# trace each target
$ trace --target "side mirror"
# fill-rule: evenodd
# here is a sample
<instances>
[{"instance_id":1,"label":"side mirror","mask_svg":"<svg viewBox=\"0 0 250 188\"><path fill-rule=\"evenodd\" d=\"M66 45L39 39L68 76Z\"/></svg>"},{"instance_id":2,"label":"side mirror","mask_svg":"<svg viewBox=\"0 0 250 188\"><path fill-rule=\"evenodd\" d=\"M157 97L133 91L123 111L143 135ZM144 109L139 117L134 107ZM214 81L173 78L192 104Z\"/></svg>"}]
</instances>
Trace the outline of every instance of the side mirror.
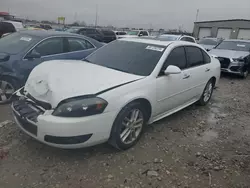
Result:
<instances>
[{"instance_id":1,"label":"side mirror","mask_svg":"<svg viewBox=\"0 0 250 188\"><path fill-rule=\"evenodd\" d=\"M181 73L181 69L179 67L171 65L169 65L164 72L165 75L176 74L180 74Z\"/></svg>"},{"instance_id":2,"label":"side mirror","mask_svg":"<svg viewBox=\"0 0 250 188\"><path fill-rule=\"evenodd\" d=\"M37 52L34 50L25 57L28 59L32 59L41 58L41 54Z\"/></svg>"}]
</instances>

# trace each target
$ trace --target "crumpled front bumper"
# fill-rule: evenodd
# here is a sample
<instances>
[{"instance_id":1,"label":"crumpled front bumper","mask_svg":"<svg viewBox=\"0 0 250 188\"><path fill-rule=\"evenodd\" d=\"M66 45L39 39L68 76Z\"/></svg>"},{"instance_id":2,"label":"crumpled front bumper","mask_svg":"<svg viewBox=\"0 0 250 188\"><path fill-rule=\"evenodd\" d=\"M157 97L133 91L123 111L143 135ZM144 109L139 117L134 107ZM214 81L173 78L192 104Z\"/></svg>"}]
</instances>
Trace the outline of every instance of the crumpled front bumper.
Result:
<instances>
[{"instance_id":1,"label":"crumpled front bumper","mask_svg":"<svg viewBox=\"0 0 250 188\"><path fill-rule=\"evenodd\" d=\"M111 130L117 112L109 112L91 116L86 117L74 118L57 117L52 115L52 110L45 110L29 99L24 96L21 96L21 100L13 102L12 106L12 110L15 121L19 128L24 132L30 136L41 142L54 147L69 149L87 147L106 142L109 138Z\"/></svg>"},{"instance_id":2,"label":"crumpled front bumper","mask_svg":"<svg viewBox=\"0 0 250 188\"><path fill-rule=\"evenodd\" d=\"M243 66L236 66L232 65L234 66L230 66L227 68L221 68L222 73L223 72L228 72L226 73L241 75L242 74Z\"/></svg>"}]
</instances>

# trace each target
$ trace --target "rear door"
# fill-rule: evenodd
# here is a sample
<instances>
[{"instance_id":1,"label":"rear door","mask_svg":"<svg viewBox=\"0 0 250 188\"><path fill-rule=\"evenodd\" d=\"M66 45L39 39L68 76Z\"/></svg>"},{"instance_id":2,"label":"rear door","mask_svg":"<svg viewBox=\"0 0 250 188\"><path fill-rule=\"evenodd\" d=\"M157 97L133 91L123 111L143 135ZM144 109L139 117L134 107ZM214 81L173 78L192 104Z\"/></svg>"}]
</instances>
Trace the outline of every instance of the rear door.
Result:
<instances>
[{"instance_id":1,"label":"rear door","mask_svg":"<svg viewBox=\"0 0 250 188\"><path fill-rule=\"evenodd\" d=\"M84 58L93 52L96 48L96 47L87 40L81 38L71 37L67 37L65 42L67 47L66 47L68 52L65 55L65 59L67 59L80 60Z\"/></svg>"},{"instance_id":2,"label":"rear door","mask_svg":"<svg viewBox=\"0 0 250 188\"><path fill-rule=\"evenodd\" d=\"M211 59L210 58L205 51L197 47L193 46L185 46L185 48L187 59L187 67L186 72L189 77L187 80L187 83L190 87L188 92L188 96L189 96L193 99L199 98L202 93L204 89L206 84L211 77L211 73L210 66Z\"/></svg>"}]
</instances>

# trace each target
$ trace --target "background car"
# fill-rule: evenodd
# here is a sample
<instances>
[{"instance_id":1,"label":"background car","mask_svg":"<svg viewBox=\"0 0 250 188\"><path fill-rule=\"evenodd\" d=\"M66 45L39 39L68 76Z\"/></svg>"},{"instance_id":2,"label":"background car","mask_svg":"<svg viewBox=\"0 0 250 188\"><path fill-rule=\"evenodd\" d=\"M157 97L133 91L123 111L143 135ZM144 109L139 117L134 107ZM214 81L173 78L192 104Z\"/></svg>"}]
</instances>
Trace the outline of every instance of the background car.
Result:
<instances>
[{"instance_id":1,"label":"background car","mask_svg":"<svg viewBox=\"0 0 250 188\"><path fill-rule=\"evenodd\" d=\"M32 30L26 30L24 31L20 31L9 35L1 39L0 40L0 104L5 103L9 101L13 92L24 84L28 76L34 67L43 62L48 60L59 59L82 59L103 45L95 40L90 38L78 35L71 34L63 32L50 31Z\"/></svg>"},{"instance_id":2,"label":"background car","mask_svg":"<svg viewBox=\"0 0 250 188\"><path fill-rule=\"evenodd\" d=\"M177 40L181 41L185 41L189 42L196 43L196 42L195 38L187 35L180 35L166 34L162 34L164 35L160 35L156 37L156 39L164 41L179 41Z\"/></svg>"},{"instance_id":3,"label":"background car","mask_svg":"<svg viewBox=\"0 0 250 188\"><path fill-rule=\"evenodd\" d=\"M104 29L89 28L83 27L73 27L66 30L67 32L74 33L86 36L94 39L100 42L107 43L112 42L110 41L116 40L116 35L112 30Z\"/></svg>"},{"instance_id":4,"label":"background car","mask_svg":"<svg viewBox=\"0 0 250 188\"><path fill-rule=\"evenodd\" d=\"M122 36L127 34L127 32L125 31L114 31L116 35L117 38L122 38Z\"/></svg>"},{"instance_id":5,"label":"background car","mask_svg":"<svg viewBox=\"0 0 250 188\"><path fill-rule=\"evenodd\" d=\"M173 42L159 41L147 39L120 39L104 46L86 58L85 62L57 60L46 62L36 67L31 73L24 87L16 92L17 99L12 106L14 116L18 126L27 134L43 143L56 147L65 148L77 148L90 146L108 141L112 145L121 150L129 149L139 140L147 123L153 123L196 102L202 105L207 105L212 95L213 89L220 77L220 64L218 60L212 57L201 47L195 43L175 41ZM65 76L68 72L74 73L69 77Z\"/></svg>"},{"instance_id":6,"label":"background car","mask_svg":"<svg viewBox=\"0 0 250 188\"><path fill-rule=\"evenodd\" d=\"M221 64L221 71L233 74L239 75L243 78L245 78L248 76L250 69L250 40L243 40L229 39L223 41L217 46L209 52L211 54L217 56Z\"/></svg>"},{"instance_id":7,"label":"background car","mask_svg":"<svg viewBox=\"0 0 250 188\"><path fill-rule=\"evenodd\" d=\"M6 34L12 33L24 28L22 23L21 22L11 21L1 21L0 24L0 39L4 34L6 37Z\"/></svg>"},{"instance_id":8,"label":"background car","mask_svg":"<svg viewBox=\"0 0 250 188\"><path fill-rule=\"evenodd\" d=\"M132 31L128 31L126 35L123 35L118 38L128 38L143 37L148 37L149 36L149 32L145 30L130 30Z\"/></svg>"},{"instance_id":9,"label":"background car","mask_svg":"<svg viewBox=\"0 0 250 188\"><path fill-rule=\"evenodd\" d=\"M51 25L47 24L40 24L40 27L43 29L48 30L52 29Z\"/></svg>"},{"instance_id":10,"label":"background car","mask_svg":"<svg viewBox=\"0 0 250 188\"><path fill-rule=\"evenodd\" d=\"M202 46L208 51L212 49L223 41L223 39L221 38L215 38L205 37L207 38L203 38L198 41L198 45L199 44Z\"/></svg>"}]
</instances>

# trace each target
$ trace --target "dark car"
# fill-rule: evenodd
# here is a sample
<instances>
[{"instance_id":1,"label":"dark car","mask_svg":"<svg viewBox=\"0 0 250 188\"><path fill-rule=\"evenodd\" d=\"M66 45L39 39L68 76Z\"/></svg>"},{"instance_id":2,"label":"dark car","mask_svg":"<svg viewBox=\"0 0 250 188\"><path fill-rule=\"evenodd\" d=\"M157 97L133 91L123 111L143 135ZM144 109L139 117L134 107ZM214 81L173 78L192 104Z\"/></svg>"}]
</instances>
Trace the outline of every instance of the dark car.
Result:
<instances>
[{"instance_id":1,"label":"dark car","mask_svg":"<svg viewBox=\"0 0 250 188\"><path fill-rule=\"evenodd\" d=\"M16 32L5 37L0 39L0 104L5 103L9 101L13 92L24 84L29 75L33 68L44 61L62 59L80 60L84 58L103 45L97 41L93 39L86 37L78 35L62 32L53 31L33 30L26 30L22 31Z\"/></svg>"},{"instance_id":2,"label":"dark car","mask_svg":"<svg viewBox=\"0 0 250 188\"><path fill-rule=\"evenodd\" d=\"M88 37L92 38L100 42L107 43L111 42L112 41L117 39L115 32L111 31L113 30L103 29L90 28L82 27L72 27L65 31L78 34L87 36Z\"/></svg>"},{"instance_id":3,"label":"dark car","mask_svg":"<svg viewBox=\"0 0 250 188\"><path fill-rule=\"evenodd\" d=\"M53 29L50 25L46 24L40 24L40 28L47 30Z\"/></svg>"},{"instance_id":4,"label":"dark car","mask_svg":"<svg viewBox=\"0 0 250 188\"><path fill-rule=\"evenodd\" d=\"M250 41L248 40L236 40L230 39L232 40L225 40L223 41L208 53L217 56L221 64L221 71L224 72L240 75L241 77L245 78L248 76L250 69Z\"/></svg>"}]
</instances>

